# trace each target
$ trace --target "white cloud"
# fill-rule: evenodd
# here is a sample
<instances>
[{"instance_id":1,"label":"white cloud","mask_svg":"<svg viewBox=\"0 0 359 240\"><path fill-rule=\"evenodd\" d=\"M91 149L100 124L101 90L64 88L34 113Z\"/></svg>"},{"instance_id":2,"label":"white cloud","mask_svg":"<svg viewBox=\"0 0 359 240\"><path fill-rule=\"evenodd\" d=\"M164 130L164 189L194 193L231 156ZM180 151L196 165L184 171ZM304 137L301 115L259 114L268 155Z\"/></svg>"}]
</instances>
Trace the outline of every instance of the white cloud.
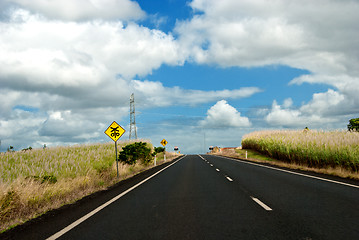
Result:
<instances>
[{"instance_id":1,"label":"white cloud","mask_svg":"<svg viewBox=\"0 0 359 240\"><path fill-rule=\"evenodd\" d=\"M88 136L87 131L97 133L103 133L106 122L122 119L128 115L129 99L130 94L136 90L133 86L131 78L136 75L146 75L163 64L176 65L182 62L177 45L172 36L157 30L153 30L130 23L126 27L120 22L111 22L97 21L76 23L72 22L50 21L24 10L16 10L9 21L0 22L0 81L1 85L0 94L1 99L6 99L0 106L2 127L10 126L6 131L7 141L14 145L26 147L26 143L46 142L50 147L51 143L91 141L98 140L97 134L92 134L91 138L82 137L81 131ZM39 113L30 113L18 115L14 114L14 107L19 105L37 108ZM24 123L17 125L20 116L22 122L33 122L27 120L38 119L36 127L30 128ZM27 138L19 137L18 132L26 132Z\"/></svg>"},{"instance_id":2,"label":"white cloud","mask_svg":"<svg viewBox=\"0 0 359 240\"><path fill-rule=\"evenodd\" d=\"M283 106L286 108L290 108L293 104L293 100L290 98L288 98L284 100Z\"/></svg>"},{"instance_id":3,"label":"white cloud","mask_svg":"<svg viewBox=\"0 0 359 240\"><path fill-rule=\"evenodd\" d=\"M228 104L226 100L222 100L220 101L219 101L214 105L207 111L207 116L205 119L200 121L200 125L206 127L212 128L231 127L248 127L252 125L247 117L242 117L240 113L235 108Z\"/></svg>"},{"instance_id":4,"label":"white cloud","mask_svg":"<svg viewBox=\"0 0 359 240\"><path fill-rule=\"evenodd\" d=\"M336 91L331 89L324 93L317 93L313 95L313 98L310 103L302 107L302 111L310 112L314 113L314 112L325 115L343 115L354 114L359 112L359 94L358 96L359 88L359 77L352 77L344 74L338 75L334 75L318 74L316 75L304 75L299 77L292 80L290 84L296 84L300 85L304 83L316 84L320 83L327 84L334 86L337 90Z\"/></svg>"},{"instance_id":5,"label":"white cloud","mask_svg":"<svg viewBox=\"0 0 359 240\"><path fill-rule=\"evenodd\" d=\"M267 125L278 127L324 126L337 126L341 120L359 112L359 68L359 49L355 47L358 39L359 5L357 1L344 0L292 1L281 0L270 2L263 0L240 1L234 0L195 0L189 3L195 11L192 19L177 22L174 35L141 26L131 21L142 19L146 15L135 1L123 0L81 0L77 1L17 0L0 1L0 84L0 99L7 99L0 106L0 135L20 146L27 147L25 143L47 143L80 142L89 139L99 140L107 122L124 119L128 114L128 100L131 93L135 91L137 107L163 107L177 105L193 105L218 101L207 113L207 117L201 122L202 126L226 126L231 127L248 126L252 123L226 102L220 99L237 99L249 97L262 90L255 87L212 91L188 90L178 87L166 87L164 83L133 80L137 76L145 77L163 65L182 65L186 61L229 67L236 66L247 67L280 64L308 70L311 74L294 79L290 84L327 84L333 87L326 92L314 94L311 100L299 107L294 107L292 99L288 98L280 106L275 100L271 108L261 110ZM38 111L23 111L15 106L32 107ZM26 136L20 138L21 132Z\"/></svg>"},{"instance_id":6,"label":"white cloud","mask_svg":"<svg viewBox=\"0 0 359 240\"><path fill-rule=\"evenodd\" d=\"M325 119L329 115L334 116L338 119L358 112L359 93L359 49L354 46L358 45L359 34L357 22L359 22L359 2L347 0L290 1L284 0L273 1L257 0L246 1L228 0L195 0L190 3L195 12L194 17L189 20L178 22L175 31L179 36L179 42L193 61L205 64L215 64L224 67L238 66L249 67L281 64L300 69L307 69L311 74L294 79L291 84L309 83L314 84L326 84L334 87L338 91L330 90L325 93L318 93L314 95L312 101L304 105L299 109L290 108L292 104L287 101L282 107L274 102L271 112L266 119L269 123L279 126L296 126L295 121L286 121L290 119L299 118L307 122L316 121L321 118L333 123L333 119Z\"/></svg>"},{"instance_id":7,"label":"white cloud","mask_svg":"<svg viewBox=\"0 0 359 240\"><path fill-rule=\"evenodd\" d=\"M249 97L256 93L262 91L258 88L254 87L244 87L239 89L227 90L210 91L192 90L186 90L179 87L168 88L163 86L162 82L141 81L135 80L131 83L133 83L133 88L137 95L140 102L146 106L160 106L183 105L195 105L209 102L214 101L218 101L218 99L228 98L231 99L237 99Z\"/></svg>"},{"instance_id":8,"label":"white cloud","mask_svg":"<svg viewBox=\"0 0 359 240\"><path fill-rule=\"evenodd\" d=\"M298 126L303 125L303 122L299 120L300 115L301 115L300 111L291 109L283 108L279 105L278 105L276 101L273 101L272 108L270 112L265 118L265 121L269 124L273 126L277 126L294 127ZM288 107L288 104L284 103L284 105Z\"/></svg>"},{"instance_id":9,"label":"white cloud","mask_svg":"<svg viewBox=\"0 0 359 240\"><path fill-rule=\"evenodd\" d=\"M312 84L323 83L329 84L337 88L339 90L334 93L333 89L327 93L328 97L332 96L336 99L339 94L340 95L341 101L340 107L348 113L359 112L358 104L359 100L359 94L358 96L359 88L359 78L355 76L356 77L352 77L347 75L334 75L334 76L322 74L315 75L304 75L299 77L292 80L290 84L296 84L300 85L304 83L308 83ZM326 100L331 101L331 98ZM334 99L332 100L336 101L338 100ZM312 97L319 98L314 96Z\"/></svg>"},{"instance_id":10,"label":"white cloud","mask_svg":"<svg viewBox=\"0 0 359 240\"><path fill-rule=\"evenodd\" d=\"M114 78L117 74L130 79L137 74L143 76L151 73L153 69L159 68L163 64L177 65L184 63L178 48L172 36L157 30L152 30L132 24L124 27L121 22L114 23L110 22L87 22L83 23L48 21L44 21L37 16L30 15L25 11L18 14L25 20L19 23L11 22L0 22L0 27L2 34L0 41L1 50L0 61L0 78L8 80L8 84L20 82L31 82L32 85L57 87L62 86L78 87L85 85L96 85L110 78ZM37 79L36 84L32 79Z\"/></svg>"},{"instance_id":11,"label":"white cloud","mask_svg":"<svg viewBox=\"0 0 359 240\"><path fill-rule=\"evenodd\" d=\"M26 148L30 146L34 147L33 143L39 140L38 129L41 124L46 120L46 116L42 114L24 111L22 110L16 109L11 112L10 119L6 119L0 118L0 134L2 142L1 151L6 150L10 145L15 147L16 150L21 150L22 148Z\"/></svg>"},{"instance_id":12,"label":"white cloud","mask_svg":"<svg viewBox=\"0 0 359 240\"><path fill-rule=\"evenodd\" d=\"M42 15L49 19L55 19L69 21L83 21L95 19L114 20L130 20L143 18L145 14L141 9L137 2L126 0L63 0L59 1L39 0L4 0L9 3L15 3L20 7Z\"/></svg>"},{"instance_id":13,"label":"white cloud","mask_svg":"<svg viewBox=\"0 0 359 240\"><path fill-rule=\"evenodd\" d=\"M186 58L172 35L130 23L125 26L120 22L93 21L89 22L64 22L45 19L26 10L15 10L8 21L0 22L0 80L1 84L0 95L1 99L7 99L0 105L2 137L4 144L11 144L18 148L25 147L30 144L34 147L40 147L44 142L49 146L56 144L104 140L103 133L106 123L115 120L120 121L128 116L129 99L130 93L135 92L137 104L141 107L156 107L176 105L193 105L210 101L216 101L220 98L231 98L236 99L250 96L260 91L258 88L244 88L233 90L211 91L187 90L176 87L170 88L165 87L159 82L155 82L132 80L136 75L145 76L162 65L182 65ZM14 108L19 105L38 109L38 112L23 112L15 115ZM27 137L20 137L19 132L23 132ZM20 120L21 124L16 123Z\"/></svg>"},{"instance_id":14,"label":"white cloud","mask_svg":"<svg viewBox=\"0 0 359 240\"><path fill-rule=\"evenodd\" d=\"M334 115L339 111L341 107L345 106L345 96L342 94L331 89L330 89L325 93L317 93L313 95L313 99L307 104L304 105L299 109L303 112L309 114L317 114L324 117L329 115Z\"/></svg>"},{"instance_id":15,"label":"white cloud","mask_svg":"<svg viewBox=\"0 0 359 240\"><path fill-rule=\"evenodd\" d=\"M314 94L312 100L298 108L293 107L291 99L286 99L282 105L279 105L274 99L271 109L266 114L264 120L271 126L278 127L299 128L303 128L307 126L311 128L332 128L338 126L345 127L342 123L347 121L346 117L347 113L343 114L345 117L337 117L338 112L344 111L340 108L346 104L342 102L345 101L344 96L330 89L325 93L320 93Z\"/></svg>"},{"instance_id":16,"label":"white cloud","mask_svg":"<svg viewBox=\"0 0 359 240\"><path fill-rule=\"evenodd\" d=\"M358 50L351 47L357 45L356 41L359 37L356 24L359 20L359 3L354 1L329 1L325 0L315 1L292 1L280 0L273 2L261 0L246 1L228 0L217 1L213 0L194 0L189 4L193 9L204 14L197 14L191 20L179 22L176 29L180 37L180 41L197 62L214 63L224 66L261 66L269 64L284 64L299 68L307 69L314 73L327 72L358 71L356 67L358 62Z\"/></svg>"}]
</instances>

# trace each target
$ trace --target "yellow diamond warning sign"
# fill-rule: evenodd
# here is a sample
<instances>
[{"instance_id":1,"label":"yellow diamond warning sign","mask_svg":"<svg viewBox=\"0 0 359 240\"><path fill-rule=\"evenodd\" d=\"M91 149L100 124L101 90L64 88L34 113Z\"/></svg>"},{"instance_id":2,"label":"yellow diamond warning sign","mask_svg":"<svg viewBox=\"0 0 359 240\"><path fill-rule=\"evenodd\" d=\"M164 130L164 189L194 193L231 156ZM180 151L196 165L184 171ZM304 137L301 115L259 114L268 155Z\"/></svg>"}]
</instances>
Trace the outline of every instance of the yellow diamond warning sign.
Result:
<instances>
[{"instance_id":1,"label":"yellow diamond warning sign","mask_svg":"<svg viewBox=\"0 0 359 240\"><path fill-rule=\"evenodd\" d=\"M161 141L161 144L165 147L166 146L168 142L164 139Z\"/></svg>"},{"instance_id":2,"label":"yellow diamond warning sign","mask_svg":"<svg viewBox=\"0 0 359 240\"><path fill-rule=\"evenodd\" d=\"M125 131L119 124L114 121L107 129L105 132L105 134L109 136L112 140L116 142L125 132Z\"/></svg>"}]
</instances>

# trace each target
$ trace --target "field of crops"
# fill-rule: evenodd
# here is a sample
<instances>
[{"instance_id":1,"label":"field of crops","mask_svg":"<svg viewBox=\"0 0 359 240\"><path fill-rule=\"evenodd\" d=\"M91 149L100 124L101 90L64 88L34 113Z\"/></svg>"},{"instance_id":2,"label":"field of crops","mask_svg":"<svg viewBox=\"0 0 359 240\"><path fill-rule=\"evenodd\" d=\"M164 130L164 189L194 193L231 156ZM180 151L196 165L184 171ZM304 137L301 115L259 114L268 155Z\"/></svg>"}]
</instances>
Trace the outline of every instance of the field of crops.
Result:
<instances>
[{"instance_id":1,"label":"field of crops","mask_svg":"<svg viewBox=\"0 0 359 240\"><path fill-rule=\"evenodd\" d=\"M359 169L359 132L337 131L329 131L331 132L308 130L288 130L286 131L264 131L254 132L243 136L242 145L242 149L252 149L276 159L286 162L302 164L312 167L340 167L357 173Z\"/></svg>"},{"instance_id":2,"label":"field of crops","mask_svg":"<svg viewBox=\"0 0 359 240\"><path fill-rule=\"evenodd\" d=\"M18 224L45 212L51 209L57 208L65 204L73 202L91 193L104 189L118 181L116 176L117 174L115 157L114 142L102 144L93 144L65 147L58 147L42 149L35 149L27 151L0 153L0 232L8 228L13 225ZM152 166L146 166L139 163L134 165L127 165L119 163L119 172L120 180L131 176ZM130 143L119 141L119 152L122 147ZM160 156L157 160L157 164L161 164L163 161ZM171 156L167 155L167 159L171 159Z\"/></svg>"}]
</instances>

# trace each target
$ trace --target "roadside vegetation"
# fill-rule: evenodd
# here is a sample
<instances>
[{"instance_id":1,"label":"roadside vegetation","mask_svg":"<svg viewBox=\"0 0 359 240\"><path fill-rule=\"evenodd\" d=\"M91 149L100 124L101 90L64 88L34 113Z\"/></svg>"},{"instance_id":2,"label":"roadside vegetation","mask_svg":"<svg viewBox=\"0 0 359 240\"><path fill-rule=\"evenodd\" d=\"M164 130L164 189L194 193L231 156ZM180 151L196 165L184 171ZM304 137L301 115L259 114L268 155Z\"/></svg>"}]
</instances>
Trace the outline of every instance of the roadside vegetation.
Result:
<instances>
[{"instance_id":1,"label":"roadside vegetation","mask_svg":"<svg viewBox=\"0 0 359 240\"><path fill-rule=\"evenodd\" d=\"M32 149L28 151L0 153L0 232L38 216L50 210L75 201L85 196L108 187L118 182L115 157L114 142L102 144L91 144L66 147L59 147L40 149ZM118 141L120 156L122 150L128 146L137 146L132 148L132 152L140 146L140 154L135 156L137 159L130 164L126 164L126 158L119 162L119 180L123 180L151 167L153 159L153 146L147 141L138 142ZM163 152L157 155L157 164L163 163ZM167 160L171 160L178 155L171 153L166 153Z\"/></svg>"},{"instance_id":2,"label":"roadside vegetation","mask_svg":"<svg viewBox=\"0 0 359 240\"><path fill-rule=\"evenodd\" d=\"M358 178L359 162L359 132L353 131L332 131L328 132L305 129L306 130L268 131L264 131L254 132L243 136L242 145L242 149L249 149L257 152L270 158L268 162L278 160L285 163L300 166L298 165L313 169L326 169L328 173L345 177L354 178Z\"/></svg>"}]
</instances>

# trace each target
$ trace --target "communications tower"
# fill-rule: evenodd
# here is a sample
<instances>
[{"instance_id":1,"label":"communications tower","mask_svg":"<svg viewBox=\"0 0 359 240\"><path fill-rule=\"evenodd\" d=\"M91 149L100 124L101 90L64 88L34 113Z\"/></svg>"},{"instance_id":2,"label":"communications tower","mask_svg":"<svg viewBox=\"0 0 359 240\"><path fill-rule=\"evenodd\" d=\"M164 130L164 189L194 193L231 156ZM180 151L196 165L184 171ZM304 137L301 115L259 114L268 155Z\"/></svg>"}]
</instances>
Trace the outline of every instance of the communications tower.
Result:
<instances>
[{"instance_id":1,"label":"communications tower","mask_svg":"<svg viewBox=\"0 0 359 240\"><path fill-rule=\"evenodd\" d=\"M134 93L132 93L130 99L130 128L129 139L137 139L137 131L135 117L135 106Z\"/></svg>"}]
</instances>

